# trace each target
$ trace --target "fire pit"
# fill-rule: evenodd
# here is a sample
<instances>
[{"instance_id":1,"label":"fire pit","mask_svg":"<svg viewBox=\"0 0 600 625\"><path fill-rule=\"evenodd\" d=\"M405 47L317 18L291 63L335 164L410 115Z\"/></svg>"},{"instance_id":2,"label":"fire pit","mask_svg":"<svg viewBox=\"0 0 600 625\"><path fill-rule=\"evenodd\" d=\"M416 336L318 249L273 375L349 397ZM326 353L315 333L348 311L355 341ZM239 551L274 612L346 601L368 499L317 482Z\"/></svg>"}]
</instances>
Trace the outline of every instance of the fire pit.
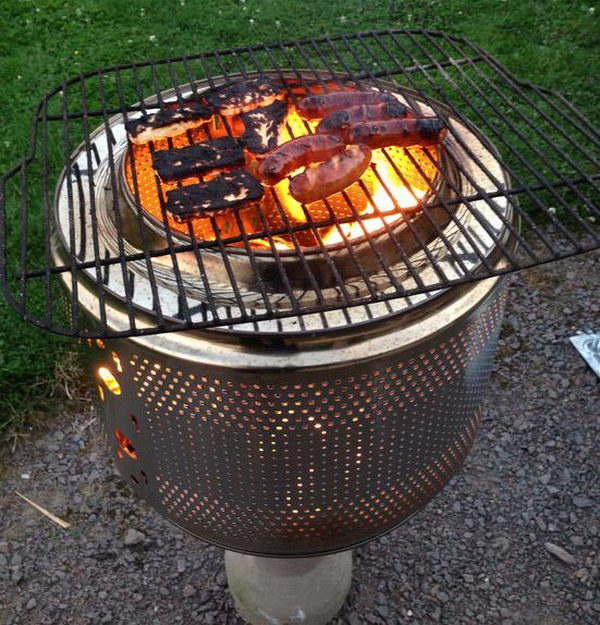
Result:
<instances>
[{"instance_id":1,"label":"fire pit","mask_svg":"<svg viewBox=\"0 0 600 625\"><path fill-rule=\"evenodd\" d=\"M254 624L303 617L305 622L324 623L340 607L350 583L350 549L399 526L435 496L460 467L476 433L506 296L504 273L581 251L600 242L595 226L597 177L576 160L589 157L585 140L566 135L554 118L565 113L544 90L519 85L498 63L464 40L431 33L389 32L222 52L104 70L71 81L43 99L35 116L39 149L2 180L3 210L12 194L23 202L18 216L2 210L4 285L8 299L28 320L61 333L86 338L93 350L98 393L103 406L105 434L119 471L137 493L169 520L193 535L227 549L228 577L241 614ZM384 94L417 118L440 119L448 133L441 145L374 148L368 168L346 188L306 205L296 199L287 177L267 187L255 202L181 219L168 206L174 191L211 182L214 173L168 182L156 173L157 152L201 144L225 136L239 141L248 130L239 114L213 114L209 122L151 142L139 142L126 127L193 103L196 108L219 98L225 87L263 82L285 87L289 111L277 138L278 144L316 132L319 121L301 117L302 98L331 92ZM489 94L498 97L528 124L532 110L570 145L551 144L576 174L561 175L536 142L527 139ZM30 254L31 224L28 170L41 172L45 229L42 255ZM52 127L61 129L65 165L50 203ZM552 222L571 246L551 247L538 226L539 217ZM254 176L266 157L244 151L244 166ZM6 234L21 239L20 253L7 263ZM578 209L555 189L565 187L585 208ZM518 194L540 213L535 218L516 203ZM588 143L598 138L582 121L577 124ZM504 163L487 134L491 135L509 155ZM536 174L525 180L514 161ZM67 301L66 316L59 315L59 295ZM581 118L569 104L569 116Z\"/></svg>"}]
</instances>

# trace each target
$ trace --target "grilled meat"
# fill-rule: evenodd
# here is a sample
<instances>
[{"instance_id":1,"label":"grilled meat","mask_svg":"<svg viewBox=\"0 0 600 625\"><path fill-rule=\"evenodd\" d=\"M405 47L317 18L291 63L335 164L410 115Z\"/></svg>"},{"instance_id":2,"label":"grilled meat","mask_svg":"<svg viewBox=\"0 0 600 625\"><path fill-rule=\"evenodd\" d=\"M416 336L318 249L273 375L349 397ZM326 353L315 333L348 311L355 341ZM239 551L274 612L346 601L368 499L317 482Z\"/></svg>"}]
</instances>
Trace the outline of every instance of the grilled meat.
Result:
<instances>
[{"instance_id":1,"label":"grilled meat","mask_svg":"<svg viewBox=\"0 0 600 625\"><path fill-rule=\"evenodd\" d=\"M290 193L298 201L307 204L322 199L343 190L360 178L370 164L371 158L371 151L369 147L362 145L350 145L346 150L315 166L307 168L305 172L293 177L290 183Z\"/></svg>"},{"instance_id":2,"label":"grilled meat","mask_svg":"<svg viewBox=\"0 0 600 625\"><path fill-rule=\"evenodd\" d=\"M373 90L367 90L365 91L343 91L326 93L318 95L312 95L302 99L297 104L296 108L299 115L305 119L310 119L323 118L336 111L359 105L366 105L388 103L397 103L396 99L393 95L379 91Z\"/></svg>"},{"instance_id":3,"label":"grilled meat","mask_svg":"<svg viewBox=\"0 0 600 625\"><path fill-rule=\"evenodd\" d=\"M264 193L262 185L247 171L243 169L237 169L230 172L224 173L206 182L184 186L168 192L167 197L166 209L173 215L176 220L181 222L193 217L218 212L260 199Z\"/></svg>"},{"instance_id":4,"label":"grilled meat","mask_svg":"<svg viewBox=\"0 0 600 625\"><path fill-rule=\"evenodd\" d=\"M244 149L238 141L230 137L222 137L176 149L155 151L152 156L153 166L163 181L174 181L214 169L223 169L244 163Z\"/></svg>"},{"instance_id":5,"label":"grilled meat","mask_svg":"<svg viewBox=\"0 0 600 625\"><path fill-rule=\"evenodd\" d=\"M358 143L365 144L374 149L392 146L406 147L415 145L426 146L438 145L444 140L448 131L444 121L438 118L421 118L417 119L397 119L368 123L359 123L351 126L344 131L343 138L347 143Z\"/></svg>"},{"instance_id":6,"label":"grilled meat","mask_svg":"<svg viewBox=\"0 0 600 625\"><path fill-rule=\"evenodd\" d=\"M275 101L272 104L254 109L241 115L245 127L245 131L242 137L242 141L250 151L258 154L262 154L272 150L276 147L280 130L286 120L288 109L288 105L286 101Z\"/></svg>"},{"instance_id":7,"label":"grilled meat","mask_svg":"<svg viewBox=\"0 0 600 625\"><path fill-rule=\"evenodd\" d=\"M376 121L398 118L403 118L409 116L409 109L404 105L398 102L385 102L377 104L364 104L333 112L320 121L317 127L317 132L323 134L341 134L350 126L357 123Z\"/></svg>"},{"instance_id":8,"label":"grilled meat","mask_svg":"<svg viewBox=\"0 0 600 625\"><path fill-rule=\"evenodd\" d=\"M277 99L284 99L284 89L267 77L262 76L257 78L237 82L210 90L202 94L205 100L217 111L222 115L231 116L246 112L256 108L270 105Z\"/></svg>"},{"instance_id":9,"label":"grilled meat","mask_svg":"<svg viewBox=\"0 0 600 625\"><path fill-rule=\"evenodd\" d=\"M343 142L339 138L332 135L305 135L284 143L268 154L258 168L258 176L266 185L273 185L298 168L316 162L323 161L343 151L345 147Z\"/></svg>"},{"instance_id":10,"label":"grilled meat","mask_svg":"<svg viewBox=\"0 0 600 625\"><path fill-rule=\"evenodd\" d=\"M125 127L132 143L141 144L160 139L177 135L208 122L212 116L212 110L203 104L196 101L172 103L154 113L151 113L136 119L127 121Z\"/></svg>"}]
</instances>

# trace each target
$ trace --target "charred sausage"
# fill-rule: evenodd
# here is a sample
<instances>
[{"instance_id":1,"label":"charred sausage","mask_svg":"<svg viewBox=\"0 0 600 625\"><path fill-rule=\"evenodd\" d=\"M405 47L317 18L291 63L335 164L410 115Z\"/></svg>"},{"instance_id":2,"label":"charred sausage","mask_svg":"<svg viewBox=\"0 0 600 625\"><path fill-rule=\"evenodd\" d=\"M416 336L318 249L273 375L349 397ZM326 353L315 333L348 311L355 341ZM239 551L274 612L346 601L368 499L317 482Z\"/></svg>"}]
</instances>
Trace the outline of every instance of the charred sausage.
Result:
<instances>
[{"instance_id":1,"label":"charred sausage","mask_svg":"<svg viewBox=\"0 0 600 625\"><path fill-rule=\"evenodd\" d=\"M309 96L299 101L296 106L297 113L305 119L312 119L325 117L331 113L336 111L359 105L367 105L387 103L397 103L396 98L390 94L374 90L366 91L341 91Z\"/></svg>"},{"instance_id":2,"label":"charred sausage","mask_svg":"<svg viewBox=\"0 0 600 625\"><path fill-rule=\"evenodd\" d=\"M276 148L268 154L260 165L257 174L264 184L274 185L297 168L308 165L311 163L323 161L343 151L345 147L341 139L332 135L305 135L287 142Z\"/></svg>"},{"instance_id":3,"label":"charred sausage","mask_svg":"<svg viewBox=\"0 0 600 625\"><path fill-rule=\"evenodd\" d=\"M290 183L290 193L298 201L307 204L322 199L341 191L360 178L370 164L371 156L371 149L364 145L350 145L346 150L315 166L309 168L304 172L293 177Z\"/></svg>"},{"instance_id":4,"label":"charred sausage","mask_svg":"<svg viewBox=\"0 0 600 625\"><path fill-rule=\"evenodd\" d=\"M317 132L324 134L342 134L348 127L357 123L386 120L390 119L406 117L409 113L409 109L398 101L374 104L364 104L333 112L323 119L317 126Z\"/></svg>"},{"instance_id":5,"label":"charred sausage","mask_svg":"<svg viewBox=\"0 0 600 625\"><path fill-rule=\"evenodd\" d=\"M358 143L367 145L373 149L391 146L407 147L415 145L426 146L439 145L447 135L447 128L443 120L436 118L422 118L420 119L394 119L383 121L356 124L346 129L343 137L346 142L352 144Z\"/></svg>"}]
</instances>

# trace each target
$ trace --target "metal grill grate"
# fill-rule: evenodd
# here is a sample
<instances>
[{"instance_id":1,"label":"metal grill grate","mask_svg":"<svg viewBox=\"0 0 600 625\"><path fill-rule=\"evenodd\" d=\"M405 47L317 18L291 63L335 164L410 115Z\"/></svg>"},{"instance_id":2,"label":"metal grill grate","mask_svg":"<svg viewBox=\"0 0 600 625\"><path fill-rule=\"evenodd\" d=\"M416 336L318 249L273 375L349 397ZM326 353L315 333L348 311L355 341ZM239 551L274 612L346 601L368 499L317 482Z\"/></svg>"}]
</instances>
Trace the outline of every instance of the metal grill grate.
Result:
<instances>
[{"instance_id":1,"label":"metal grill grate","mask_svg":"<svg viewBox=\"0 0 600 625\"><path fill-rule=\"evenodd\" d=\"M69 80L40 100L34 116L30 154L0 180L2 283L8 300L26 319L42 327L68 335L98 337L143 335L182 329L219 327L257 329L266 321L293 319L299 333L331 329L329 311L337 311L342 326L400 312L413 296L559 259L600 246L600 133L559 94L518 80L482 49L464 39L435 32L410 30L348 35L291 43L282 43L106 68ZM335 84L392 90L419 112L436 114L447 121L451 132L439 155L402 153L417 174L410 179L398 173L411 193L414 178L428 180L428 193L415 217L400 219L401 227L382 219L380 231L355 243L344 232L343 223L363 224L382 214L375 202L372 214L358 214L354 196L347 193L345 217L327 208L316 215L303 206L304 218L292 222L280 208L281 223L274 229L259 210L254 230L236 213L237 232L223 233L215 217L210 219L213 236L205 238L191 226L185 236L166 228L161 238L148 224L135 180L127 203L122 164L127 146L122 122L127 118L214 85L265 72L296 83L299 89ZM322 233L329 227L341 233L335 248L324 245ZM278 250L277 237L286 237L292 249ZM66 284L69 298L64 312L61 292ZM265 241L265 250L255 248L257 238ZM59 183L54 203L51 189ZM91 313L93 323L82 316Z\"/></svg>"}]
</instances>

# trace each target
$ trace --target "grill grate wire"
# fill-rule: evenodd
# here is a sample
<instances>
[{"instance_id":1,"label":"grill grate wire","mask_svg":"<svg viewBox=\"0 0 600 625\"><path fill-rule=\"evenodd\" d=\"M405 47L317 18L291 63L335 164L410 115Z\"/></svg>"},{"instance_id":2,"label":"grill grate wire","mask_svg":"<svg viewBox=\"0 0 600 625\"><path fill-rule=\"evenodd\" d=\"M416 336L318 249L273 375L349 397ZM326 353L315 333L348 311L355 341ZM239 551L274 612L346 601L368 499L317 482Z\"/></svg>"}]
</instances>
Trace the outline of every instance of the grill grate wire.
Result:
<instances>
[{"instance_id":1,"label":"grill grate wire","mask_svg":"<svg viewBox=\"0 0 600 625\"><path fill-rule=\"evenodd\" d=\"M549 262L600 247L600 133L560 94L517 79L490 55L466 39L428 30L388 30L286 43L276 43L103 68L69 80L41 98L34 115L29 155L0 179L0 253L3 289L10 304L27 320L46 329L72 336L102 337L143 335L194 328L226 327L297 317L299 332L308 332L303 316L318 314L323 330L328 330L328 311L340 311L348 325L352 324L351 308L363 307L366 317L372 317L370 305L382 302L393 315L393 301ZM181 85L197 94L197 81L205 79L211 85L266 71L326 88L344 76L348 84L386 89L390 82L412 90L417 111L423 103L441 117L454 119L469 129L480 129L489 151L498 152L511 182L500 181L451 123L450 133L457 150L443 150L448 163L468 183L469 193L447 174L442 161L428 154L436 174L443 178L451 194L441 194L419 160L404 150L412 165L433 190L428 203L422 203L422 216L456 271L451 276L413 220L404 220L421 258L432 270L425 277L411 252L386 220L379 236L365 238L369 265L343 230L343 224L357 221L365 234L365 219L384 215L376 208L367 216L359 214L349 194L343 193L349 214L341 218L325 200L326 217L318 219L303 205L304 223L292 223L273 190L273 201L283 226L271 228L259 210L263 231L248 232L238 212L234 213L239 234L226 237L214 216L210 218L215 240L200 240L190 224L185 242L166 229L166 244L156 248L151 243L140 204L136 167L132 167L136 230L140 240L136 251L126 248L120 198L113 195L116 253L103 250L94 176L106 153L109 184L116 189L119 175L117 143L110 118L144 112L164 104L162 93L171 88L182 99ZM68 256L53 258L54 215L51 191L65 167L64 189L68 206ZM250 242L265 238L283 289L277 306L258 266L260 255ZM299 294L286 268L286 254L277 249L276 237L286 235L306 276L310 299ZM256 298L249 304L234 268L233 244L240 245L256 278ZM156 273L156 259L169 259L179 301L176 318L165 309L165 291ZM360 288L350 288L340 269L339 255L324 244L320 228L335 228ZM205 297L200 303L189 295L179 258L183 252L192 253ZM106 310L114 294L108 284L116 272L122 285L121 303L127 319L126 327L111 328ZM491 262L478 240L457 215L457 206L468 212L492 240L501 262ZM222 305L205 253L220 257L232 295L231 305ZM143 265L151 295L151 315L141 321L133 298L140 282L133 267ZM92 279L97 297L98 319L93 325L83 319L79 290ZM325 294L309 256L316 251L328 269L337 295L334 299ZM458 248L432 212L440 210L468 248ZM378 243L384 240L394 252L394 262L402 262L408 280L401 280ZM507 236L498 236L478 207L482 202L502 224ZM61 311L61 287L65 278L70 286L67 315ZM412 186L387 153L386 160L414 196ZM472 173L474 165L495 189L483 188ZM108 140L97 145L93 130L100 124ZM508 218L499 203L509 199L515 218ZM309 234L316 243L308 252L300 241ZM385 287L373 279L374 272L386 276ZM79 144L85 160L71 157ZM368 200L370 191L362 181L360 188ZM398 207L392 190L386 189L391 201ZM373 175L386 187L376 167Z\"/></svg>"}]
</instances>

